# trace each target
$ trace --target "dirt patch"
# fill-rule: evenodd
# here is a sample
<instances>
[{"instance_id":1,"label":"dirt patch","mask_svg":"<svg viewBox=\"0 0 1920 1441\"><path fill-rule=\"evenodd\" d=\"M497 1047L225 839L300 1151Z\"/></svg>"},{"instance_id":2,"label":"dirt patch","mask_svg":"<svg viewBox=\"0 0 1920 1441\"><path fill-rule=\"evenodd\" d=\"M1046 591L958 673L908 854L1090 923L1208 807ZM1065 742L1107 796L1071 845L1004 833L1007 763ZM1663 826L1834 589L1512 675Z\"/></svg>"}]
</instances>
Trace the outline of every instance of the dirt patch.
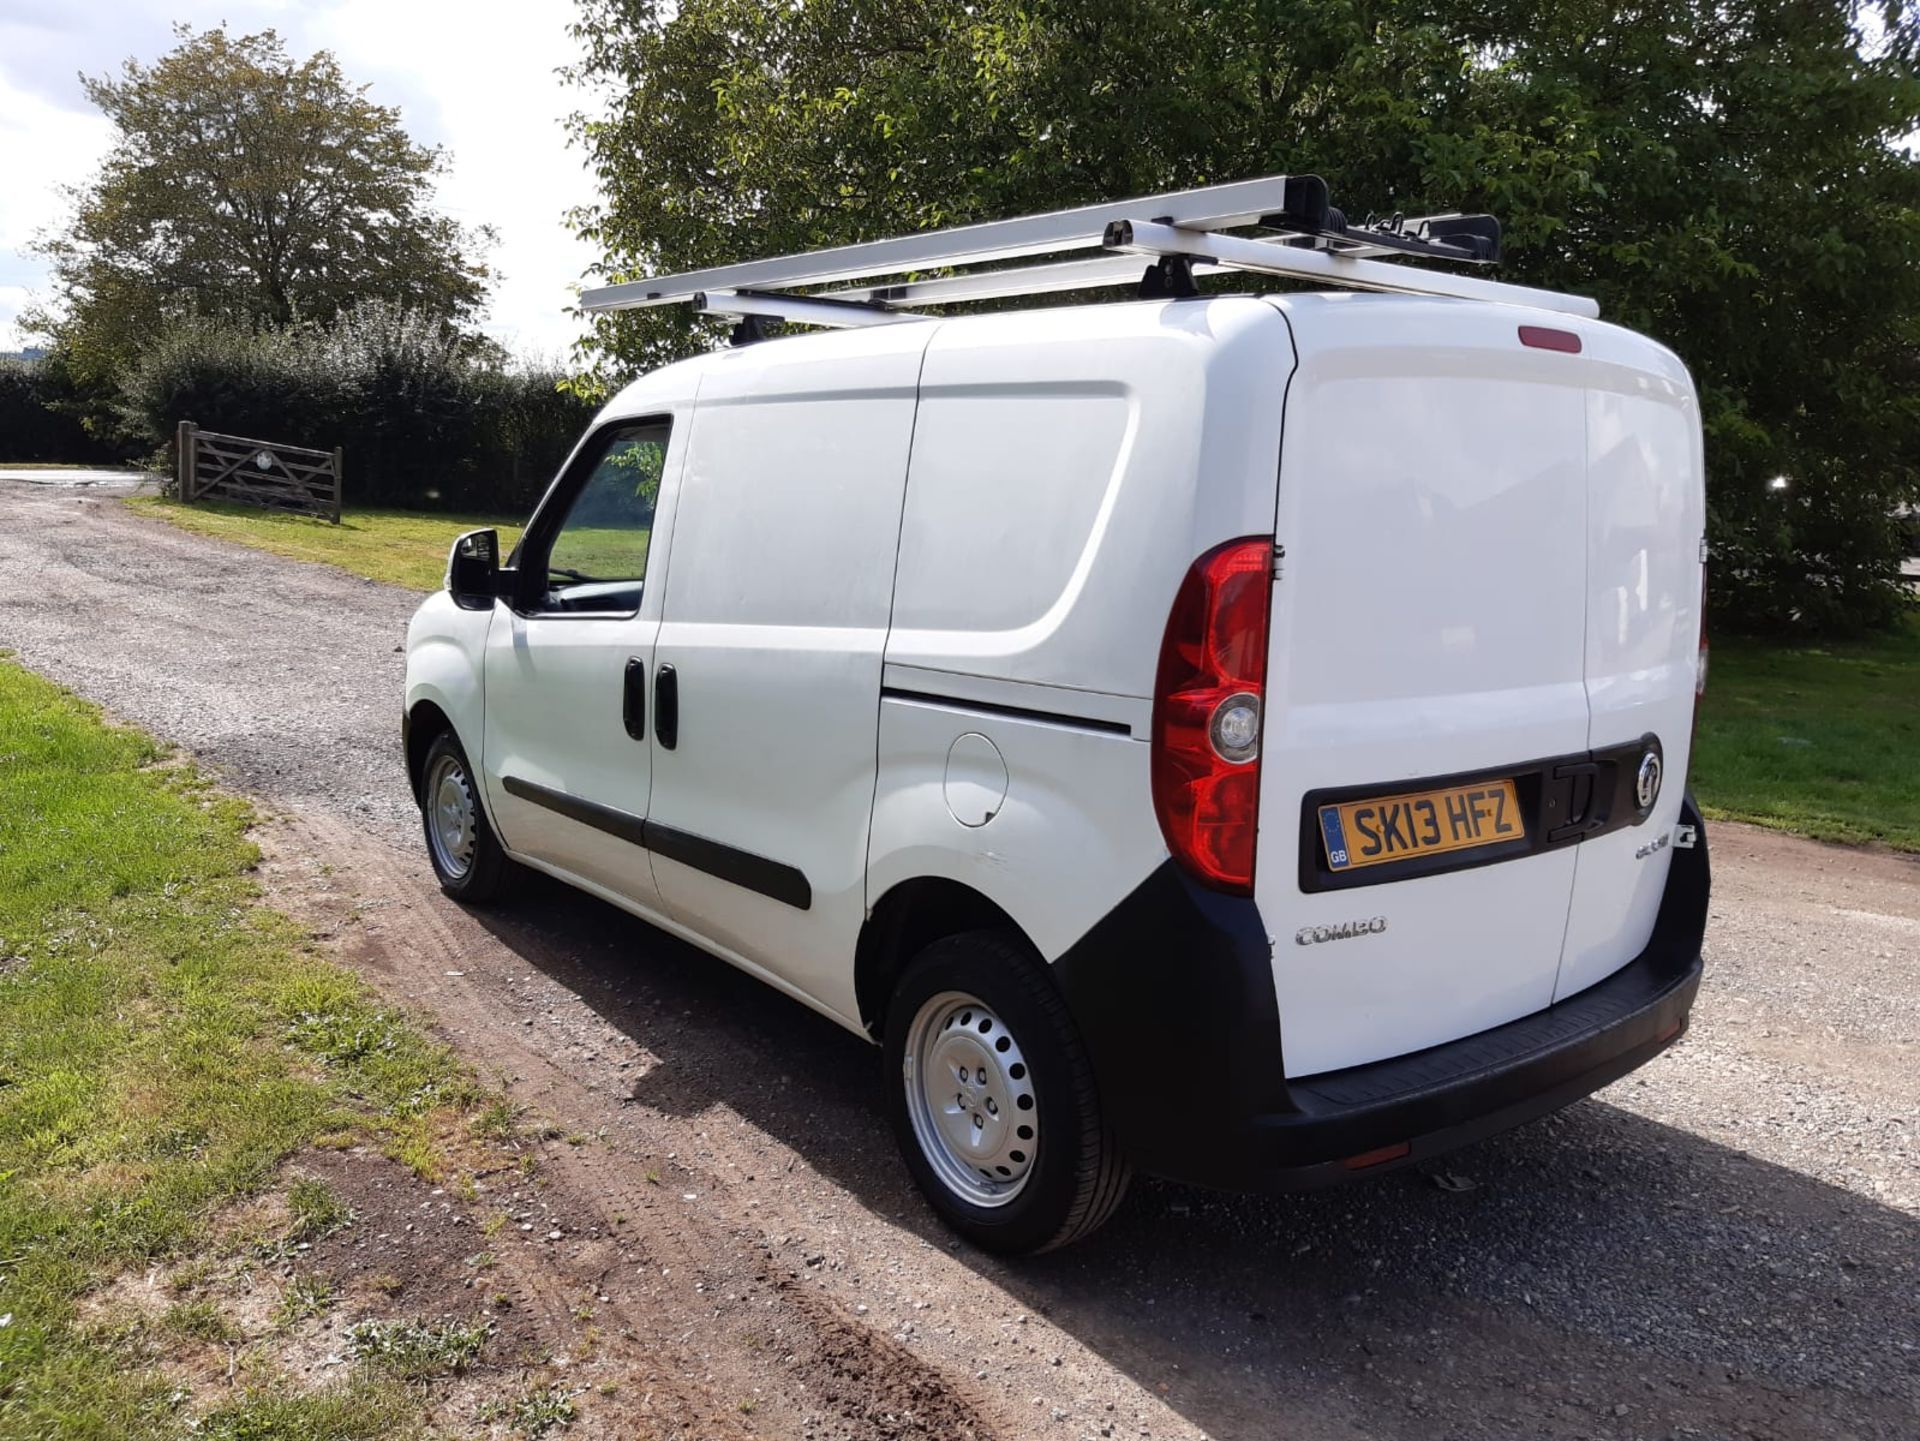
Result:
<instances>
[{"instance_id":1,"label":"dirt patch","mask_svg":"<svg viewBox=\"0 0 1920 1441\"><path fill-rule=\"evenodd\" d=\"M500 1192L497 1209L479 1177L477 1202L465 1204L372 1150L306 1152L289 1164L273 1190L219 1217L204 1254L109 1282L82 1300L80 1323L162 1374L189 1416L215 1410L249 1387L311 1393L344 1383L357 1366L378 1366L362 1333L395 1327L426 1340L423 1364L405 1377L417 1388L431 1425L455 1434L507 1436L518 1400L549 1391L568 1399L573 1415L568 1435L598 1438L743 1435L735 1409L656 1365L657 1354L616 1312L595 1311L596 1285L582 1276L557 1284L542 1245L490 1244L482 1217L511 1214L512 1193ZM321 1182L351 1217L313 1240L304 1240L286 1202L288 1185ZM431 1343L453 1337L442 1353Z\"/></svg>"},{"instance_id":2,"label":"dirt patch","mask_svg":"<svg viewBox=\"0 0 1920 1441\"><path fill-rule=\"evenodd\" d=\"M825 1294L818 1269L742 1222L728 1188L693 1158L665 1149L636 1158L609 1142L605 1110L626 1110L651 1065L642 1051L614 1062L624 1095L593 1081L533 1098L514 1080L538 1059L518 1034L509 1043L470 1053L524 1105L516 1125L519 1160L475 1174L476 1198L462 1241L489 1254L485 1277L445 1265L426 1293L444 1299L449 1285L501 1292L516 1320L529 1321L571 1376L595 1387L610 1382L703 1437L738 1434L963 1441L1011 1433L987 1417L966 1384L861 1318L863 1310ZM318 862L307 821L265 831L263 873L275 901L331 936L347 960L411 999L423 974L457 987L471 944L460 933L469 922L422 905L411 878ZM419 1245L460 1209L441 1197L398 1242ZM498 1009L477 994L470 1010L433 1009L451 1037ZM360 1241L367 1267L387 1267L385 1246ZM349 839L330 829L329 847Z\"/></svg>"}]
</instances>

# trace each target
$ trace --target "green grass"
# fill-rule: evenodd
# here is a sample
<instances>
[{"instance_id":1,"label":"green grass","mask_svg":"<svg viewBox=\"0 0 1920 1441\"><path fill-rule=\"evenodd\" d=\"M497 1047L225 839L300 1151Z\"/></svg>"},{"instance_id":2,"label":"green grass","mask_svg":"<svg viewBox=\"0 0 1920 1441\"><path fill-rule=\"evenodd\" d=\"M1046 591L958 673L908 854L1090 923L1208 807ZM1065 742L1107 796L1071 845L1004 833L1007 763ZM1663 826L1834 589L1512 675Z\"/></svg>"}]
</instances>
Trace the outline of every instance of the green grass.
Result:
<instances>
[{"instance_id":1,"label":"green grass","mask_svg":"<svg viewBox=\"0 0 1920 1441\"><path fill-rule=\"evenodd\" d=\"M451 1321L432 1323L405 1319L363 1322L348 1329L347 1338L355 1357L376 1369L413 1382L463 1371L478 1355L492 1331L491 1323L484 1320L465 1325Z\"/></svg>"},{"instance_id":2,"label":"green grass","mask_svg":"<svg viewBox=\"0 0 1920 1441\"><path fill-rule=\"evenodd\" d=\"M353 1218L350 1209L321 1181L303 1178L293 1182L288 1190L287 1201L291 1221L290 1238L297 1243L316 1241L350 1223Z\"/></svg>"},{"instance_id":3,"label":"green grass","mask_svg":"<svg viewBox=\"0 0 1920 1441\"><path fill-rule=\"evenodd\" d=\"M556 1429L568 1427L578 1417L574 1401L559 1386L548 1386L529 1391L515 1400L508 1415L508 1423L514 1431L532 1441L537 1441Z\"/></svg>"},{"instance_id":4,"label":"green grass","mask_svg":"<svg viewBox=\"0 0 1920 1441\"><path fill-rule=\"evenodd\" d=\"M1691 779L1708 816L1755 823L1833 841L1877 841L1903 850L1920 851L1920 615L1910 615L1899 632L1866 640L1817 646L1774 646L1748 641L1715 640Z\"/></svg>"},{"instance_id":5,"label":"green grass","mask_svg":"<svg viewBox=\"0 0 1920 1441\"><path fill-rule=\"evenodd\" d=\"M237 1339L236 1333L224 1314L214 1302L205 1298L175 1303L161 1319L161 1325L165 1328L191 1338L217 1344Z\"/></svg>"},{"instance_id":6,"label":"green grass","mask_svg":"<svg viewBox=\"0 0 1920 1441\"><path fill-rule=\"evenodd\" d=\"M454 539L465 531L489 527L498 528L503 558L520 536L520 523L495 517L421 513L387 509L347 510L338 527L325 520L223 502L186 503L161 497L133 497L125 503L189 531L240 543L295 559L328 564L363 577L423 592L438 589L443 582L448 552Z\"/></svg>"},{"instance_id":7,"label":"green grass","mask_svg":"<svg viewBox=\"0 0 1920 1441\"><path fill-rule=\"evenodd\" d=\"M297 1274L291 1279L275 1311L276 1322L283 1325L291 1325L326 1312L336 1301L336 1289L331 1280L324 1275L309 1272Z\"/></svg>"},{"instance_id":8,"label":"green grass","mask_svg":"<svg viewBox=\"0 0 1920 1441\"><path fill-rule=\"evenodd\" d=\"M384 1008L356 977L314 956L295 925L260 905L248 872L256 858L243 805L215 793L141 734L104 725L92 708L0 658L0 1317L0 1436L123 1441L186 1434L194 1406L154 1367L152 1346L201 1343L226 1325L205 1301L182 1301L147 1335L85 1324L77 1303L98 1284L205 1252L222 1208L273 1185L282 1159L320 1136L352 1131L378 1146L408 1145L435 1106L443 1122L472 1097L472 1085L450 1056ZM364 1374L304 1398L266 1385L201 1418L201 1435L352 1438L404 1434L418 1410L400 1383ZM303 1193L295 1223L323 1227L341 1219L331 1194Z\"/></svg>"}]
</instances>

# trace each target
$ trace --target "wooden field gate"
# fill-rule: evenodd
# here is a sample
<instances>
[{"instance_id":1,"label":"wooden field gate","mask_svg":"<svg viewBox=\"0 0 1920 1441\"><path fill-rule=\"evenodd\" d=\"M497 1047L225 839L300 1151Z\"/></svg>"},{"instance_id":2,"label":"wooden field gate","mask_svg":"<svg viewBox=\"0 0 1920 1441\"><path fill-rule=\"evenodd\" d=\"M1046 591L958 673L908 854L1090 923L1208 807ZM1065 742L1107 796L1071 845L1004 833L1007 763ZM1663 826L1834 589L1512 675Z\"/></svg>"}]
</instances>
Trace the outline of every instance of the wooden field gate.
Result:
<instances>
[{"instance_id":1,"label":"wooden field gate","mask_svg":"<svg viewBox=\"0 0 1920 1441\"><path fill-rule=\"evenodd\" d=\"M342 449L325 451L199 430L191 421L180 421L176 431L179 498L186 502L216 499L314 515L338 524L341 517Z\"/></svg>"}]
</instances>

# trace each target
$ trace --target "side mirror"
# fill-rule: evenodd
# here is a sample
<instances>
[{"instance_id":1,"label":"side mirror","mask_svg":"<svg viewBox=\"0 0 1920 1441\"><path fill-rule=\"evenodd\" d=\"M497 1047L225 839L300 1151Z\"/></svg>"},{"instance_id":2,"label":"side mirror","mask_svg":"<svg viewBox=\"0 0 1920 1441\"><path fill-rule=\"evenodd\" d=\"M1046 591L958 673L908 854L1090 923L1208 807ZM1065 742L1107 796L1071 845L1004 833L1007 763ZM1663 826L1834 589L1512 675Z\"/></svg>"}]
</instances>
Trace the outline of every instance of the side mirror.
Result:
<instances>
[{"instance_id":1,"label":"side mirror","mask_svg":"<svg viewBox=\"0 0 1920 1441\"><path fill-rule=\"evenodd\" d=\"M446 588L457 606L470 610L490 610L500 592L500 574L497 530L483 529L462 534L453 544L449 556L446 574Z\"/></svg>"}]
</instances>

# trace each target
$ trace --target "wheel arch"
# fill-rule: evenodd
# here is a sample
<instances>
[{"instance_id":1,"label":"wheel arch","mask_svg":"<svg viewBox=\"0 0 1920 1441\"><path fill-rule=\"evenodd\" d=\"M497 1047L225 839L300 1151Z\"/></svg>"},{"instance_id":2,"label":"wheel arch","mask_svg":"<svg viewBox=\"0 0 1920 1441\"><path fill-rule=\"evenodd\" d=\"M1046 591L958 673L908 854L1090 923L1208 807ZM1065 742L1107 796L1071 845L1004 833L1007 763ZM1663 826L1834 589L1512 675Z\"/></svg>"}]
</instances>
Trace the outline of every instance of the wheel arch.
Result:
<instances>
[{"instance_id":1,"label":"wheel arch","mask_svg":"<svg viewBox=\"0 0 1920 1441\"><path fill-rule=\"evenodd\" d=\"M946 936L981 929L1010 930L1031 947L1032 941L1007 911L979 891L961 882L942 877L924 876L897 882L872 908L857 939L855 958L855 989L860 1021L871 1038L882 1040L887 1010L898 976L909 960L926 946Z\"/></svg>"},{"instance_id":2,"label":"wheel arch","mask_svg":"<svg viewBox=\"0 0 1920 1441\"><path fill-rule=\"evenodd\" d=\"M419 699L407 710L404 734L405 760L411 793L417 803L420 798L420 787L427 755L435 739L444 732L456 731L452 721L444 709L430 699Z\"/></svg>"}]
</instances>

